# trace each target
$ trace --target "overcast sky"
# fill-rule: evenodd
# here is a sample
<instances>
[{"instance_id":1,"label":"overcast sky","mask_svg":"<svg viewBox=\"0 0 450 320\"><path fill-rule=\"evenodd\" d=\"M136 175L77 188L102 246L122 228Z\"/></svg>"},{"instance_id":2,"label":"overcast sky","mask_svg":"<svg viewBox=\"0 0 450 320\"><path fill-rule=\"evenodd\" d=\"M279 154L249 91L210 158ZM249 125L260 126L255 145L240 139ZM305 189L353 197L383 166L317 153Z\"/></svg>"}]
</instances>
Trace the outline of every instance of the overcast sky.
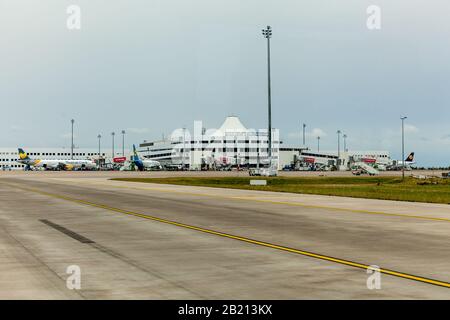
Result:
<instances>
[{"instance_id":1,"label":"overcast sky","mask_svg":"<svg viewBox=\"0 0 450 320\"><path fill-rule=\"evenodd\" d=\"M450 2L446 0L276 0L113 0L0 0L0 147L70 147L70 118L76 119L76 146L96 147L98 132L110 141L110 133L126 130L129 144L160 138L183 126L192 127L194 120L203 120L205 127L219 127L228 114L238 115L248 128L266 128L266 45L260 30L269 24L273 27L272 51L273 91L273 126L278 128L285 144L299 144L301 123L307 123L307 143L316 150L316 136L321 134L321 149L336 149L336 130L340 129L348 135L348 148L355 150L388 150L394 158L399 158L401 147L400 115L407 115L406 151L415 151L418 165L450 165ZM66 8L73 3L81 8L81 30L68 30ZM366 8L373 4L381 7L381 30L368 30Z\"/></svg>"}]
</instances>

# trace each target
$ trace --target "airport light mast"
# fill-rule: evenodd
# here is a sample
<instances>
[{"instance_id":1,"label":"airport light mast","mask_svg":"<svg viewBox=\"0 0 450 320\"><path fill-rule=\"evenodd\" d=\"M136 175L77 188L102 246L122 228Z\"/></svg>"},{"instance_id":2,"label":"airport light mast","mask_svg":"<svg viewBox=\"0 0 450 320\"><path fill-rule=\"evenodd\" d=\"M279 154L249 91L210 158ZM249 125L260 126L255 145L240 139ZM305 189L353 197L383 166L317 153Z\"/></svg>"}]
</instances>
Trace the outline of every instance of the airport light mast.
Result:
<instances>
[{"instance_id":1,"label":"airport light mast","mask_svg":"<svg viewBox=\"0 0 450 320\"><path fill-rule=\"evenodd\" d=\"M71 119L71 160L73 160L74 143L74 124L75 120L73 119Z\"/></svg>"},{"instance_id":2,"label":"airport light mast","mask_svg":"<svg viewBox=\"0 0 450 320\"><path fill-rule=\"evenodd\" d=\"M338 156L337 163L338 169L339 171L340 161L340 136L342 132L340 131L342 130L337 130L338 140Z\"/></svg>"},{"instance_id":3,"label":"airport light mast","mask_svg":"<svg viewBox=\"0 0 450 320\"><path fill-rule=\"evenodd\" d=\"M186 140L185 142L186 136L185 137L186 127L183 127L183 143L182 160L182 170L186 169L185 168L185 146Z\"/></svg>"},{"instance_id":4,"label":"airport light mast","mask_svg":"<svg viewBox=\"0 0 450 320\"><path fill-rule=\"evenodd\" d=\"M303 141L302 139L303 143L303 145L304 147L306 143L305 138L305 133L306 125L304 122L302 127L303 129Z\"/></svg>"},{"instance_id":5,"label":"airport light mast","mask_svg":"<svg viewBox=\"0 0 450 320\"><path fill-rule=\"evenodd\" d=\"M259 128L256 132L257 136L257 169L259 173L260 165L260 146L259 141L260 143L259 132Z\"/></svg>"},{"instance_id":6,"label":"airport light mast","mask_svg":"<svg viewBox=\"0 0 450 320\"><path fill-rule=\"evenodd\" d=\"M201 152L202 158L202 163L203 165L204 153L204 146L203 142L204 136L206 132L206 128L204 127L202 127L201 132L201 148L202 154Z\"/></svg>"},{"instance_id":7,"label":"airport light mast","mask_svg":"<svg viewBox=\"0 0 450 320\"><path fill-rule=\"evenodd\" d=\"M271 63L270 56L270 39L272 36L272 29L269 25L267 28L262 30L263 37L267 39L267 59L268 81L268 151L269 165L269 169L271 169L272 165L272 134L271 111L271 66L270 61Z\"/></svg>"},{"instance_id":8,"label":"airport light mast","mask_svg":"<svg viewBox=\"0 0 450 320\"><path fill-rule=\"evenodd\" d=\"M346 151L347 153L347 147L346 140L348 136L346 135L348 134L344 134L343 137L344 145L344 149L343 147L345 153Z\"/></svg>"},{"instance_id":9,"label":"airport light mast","mask_svg":"<svg viewBox=\"0 0 450 320\"><path fill-rule=\"evenodd\" d=\"M125 155L124 150L125 138L125 134L126 134L125 130L123 130L121 131L122 135L122 157L126 156Z\"/></svg>"},{"instance_id":10,"label":"airport light mast","mask_svg":"<svg viewBox=\"0 0 450 320\"><path fill-rule=\"evenodd\" d=\"M405 176L405 171L404 173L405 167L405 162L404 145L404 120L408 118L405 116L404 116L400 118L402 122L402 180L404 180Z\"/></svg>"},{"instance_id":11,"label":"airport light mast","mask_svg":"<svg viewBox=\"0 0 450 320\"><path fill-rule=\"evenodd\" d=\"M102 138L101 134L98 134L97 139L98 137L98 165L100 168L100 164L101 148L101 136Z\"/></svg>"},{"instance_id":12,"label":"airport light mast","mask_svg":"<svg viewBox=\"0 0 450 320\"><path fill-rule=\"evenodd\" d=\"M112 161L113 161L115 156L115 152L114 148L115 142L114 143L115 132L113 132L111 133L112 137Z\"/></svg>"}]
</instances>

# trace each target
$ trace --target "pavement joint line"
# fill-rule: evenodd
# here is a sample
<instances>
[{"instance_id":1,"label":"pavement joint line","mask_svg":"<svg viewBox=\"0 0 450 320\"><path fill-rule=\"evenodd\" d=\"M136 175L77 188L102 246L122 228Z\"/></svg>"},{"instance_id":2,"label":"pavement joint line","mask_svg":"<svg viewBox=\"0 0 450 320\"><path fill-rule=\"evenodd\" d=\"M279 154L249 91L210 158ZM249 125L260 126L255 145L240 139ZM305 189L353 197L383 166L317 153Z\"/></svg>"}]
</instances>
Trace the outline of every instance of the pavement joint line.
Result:
<instances>
[{"instance_id":1,"label":"pavement joint line","mask_svg":"<svg viewBox=\"0 0 450 320\"><path fill-rule=\"evenodd\" d=\"M339 264L366 270L372 268L370 265L324 255L302 250L244 237L204 228L177 222L140 213L95 203L89 201L73 198L66 196L60 195L14 185L16 188L55 198L99 208L128 215L142 218L163 223L197 231L222 237L237 240L244 242L278 250L297 254ZM450 282L432 279L396 271L388 269L380 268L378 272L388 275L441 287L450 288Z\"/></svg>"},{"instance_id":2,"label":"pavement joint line","mask_svg":"<svg viewBox=\"0 0 450 320\"><path fill-rule=\"evenodd\" d=\"M280 204L315 209L321 209L332 210L342 212L360 213L364 214L381 215L403 218L416 219L435 221L446 222L450 222L450 218L431 217L416 215L396 213L392 213L379 211L373 211L360 209L356 209L342 208L329 206L311 205L306 204L297 202L279 201L273 200L255 199L252 197L228 196L223 196L215 194L204 194L192 192L179 191L161 188L145 187L147 188L138 187L124 186L112 185L104 183L94 183L100 185L109 186L117 188L121 188L139 190L143 190L156 191L189 195L215 198L258 202L276 204ZM241 188L236 190L242 190Z\"/></svg>"}]
</instances>

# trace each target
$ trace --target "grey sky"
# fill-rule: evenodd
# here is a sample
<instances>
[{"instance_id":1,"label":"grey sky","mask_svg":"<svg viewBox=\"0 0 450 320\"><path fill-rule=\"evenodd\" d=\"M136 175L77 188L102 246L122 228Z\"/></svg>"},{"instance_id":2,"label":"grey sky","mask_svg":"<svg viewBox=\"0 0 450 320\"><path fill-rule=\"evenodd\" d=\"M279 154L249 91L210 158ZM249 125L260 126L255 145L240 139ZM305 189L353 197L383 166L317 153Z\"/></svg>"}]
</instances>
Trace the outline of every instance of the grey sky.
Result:
<instances>
[{"instance_id":1,"label":"grey sky","mask_svg":"<svg viewBox=\"0 0 450 320\"><path fill-rule=\"evenodd\" d=\"M275 29L272 42L273 92L273 121L286 144L298 143L300 139L300 124L306 121L309 143L315 150L316 142L311 131L324 132L321 141L322 149L335 149L337 128L348 134L349 149L389 150L397 159L400 147L400 115L407 114L407 151L415 151L419 165L449 165L450 153L450 58L450 2L446 0L345 0L273 1L251 0L117 0L113 1L99 0L0 0L0 146L69 146L70 118L76 118L76 144L85 147L95 147L98 132L109 137L112 131L128 130L127 140L130 144L158 138L183 125L192 127L194 120L203 120L206 127L218 127L226 115L237 114L247 127L264 128L266 124L266 68L265 43L260 30L269 23ZM66 27L66 7L71 4L80 5L82 12L82 30L70 32ZM366 28L366 8L373 3L382 8L382 30L372 32Z\"/></svg>"}]
</instances>

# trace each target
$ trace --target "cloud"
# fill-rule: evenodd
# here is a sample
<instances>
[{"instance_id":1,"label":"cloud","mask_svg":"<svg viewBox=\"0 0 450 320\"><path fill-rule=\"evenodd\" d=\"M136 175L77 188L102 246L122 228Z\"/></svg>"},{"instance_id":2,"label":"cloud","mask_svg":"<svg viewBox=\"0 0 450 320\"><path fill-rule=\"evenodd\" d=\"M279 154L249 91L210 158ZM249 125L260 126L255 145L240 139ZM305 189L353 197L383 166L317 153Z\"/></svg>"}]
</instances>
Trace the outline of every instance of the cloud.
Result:
<instances>
[{"instance_id":1,"label":"cloud","mask_svg":"<svg viewBox=\"0 0 450 320\"><path fill-rule=\"evenodd\" d=\"M64 139L69 139L73 136L72 135L71 133L63 133L65 134L61 134L60 137ZM77 138L77 135L75 134L73 135L74 139Z\"/></svg>"},{"instance_id":2,"label":"cloud","mask_svg":"<svg viewBox=\"0 0 450 320\"><path fill-rule=\"evenodd\" d=\"M419 131L419 129L413 125L407 124L405 124L404 130L405 128L405 133L415 133Z\"/></svg>"},{"instance_id":3,"label":"cloud","mask_svg":"<svg viewBox=\"0 0 450 320\"><path fill-rule=\"evenodd\" d=\"M11 130L14 131L23 131L24 129L24 128L18 125L12 124L10 127Z\"/></svg>"},{"instance_id":4,"label":"cloud","mask_svg":"<svg viewBox=\"0 0 450 320\"><path fill-rule=\"evenodd\" d=\"M291 138L299 139L297 138L300 136L299 132L290 132L289 134L288 132L288 137Z\"/></svg>"},{"instance_id":5,"label":"cloud","mask_svg":"<svg viewBox=\"0 0 450 320\"><path fill-rule=\"evenodd\" d=\"M323 137L327 136L326 132L319 128L314 128L311 132L307 132L306 135L310 137L315 137L315 138L319 136L322 137Z\"/></svg>"},{"instance_id":6,"label":"cloud","mask_svg":"<svg viewBox=\"0 0 450 320\"><path fill-rule=\"evenodd\" d=\"M150 132L148 128L127 128L126 131L130 133L138 134L142 134Z\"/></svg>"},{"instance_id":7,"label":"cloud","mask_svg":"<svg viewBox=\"0 0 450 320\"><path fill-rule=\"evenodd\" d=\"M310 137L317 138L318 136L323 137L327 136L327 133L323 130L319 128L315 128L310 131L305 133L306 137ZM296 131L298 132L292 132L288 134L288 137L297 139L300 137L302 137L302 132L300 131Z\"/></svg>"}]
</instances>

